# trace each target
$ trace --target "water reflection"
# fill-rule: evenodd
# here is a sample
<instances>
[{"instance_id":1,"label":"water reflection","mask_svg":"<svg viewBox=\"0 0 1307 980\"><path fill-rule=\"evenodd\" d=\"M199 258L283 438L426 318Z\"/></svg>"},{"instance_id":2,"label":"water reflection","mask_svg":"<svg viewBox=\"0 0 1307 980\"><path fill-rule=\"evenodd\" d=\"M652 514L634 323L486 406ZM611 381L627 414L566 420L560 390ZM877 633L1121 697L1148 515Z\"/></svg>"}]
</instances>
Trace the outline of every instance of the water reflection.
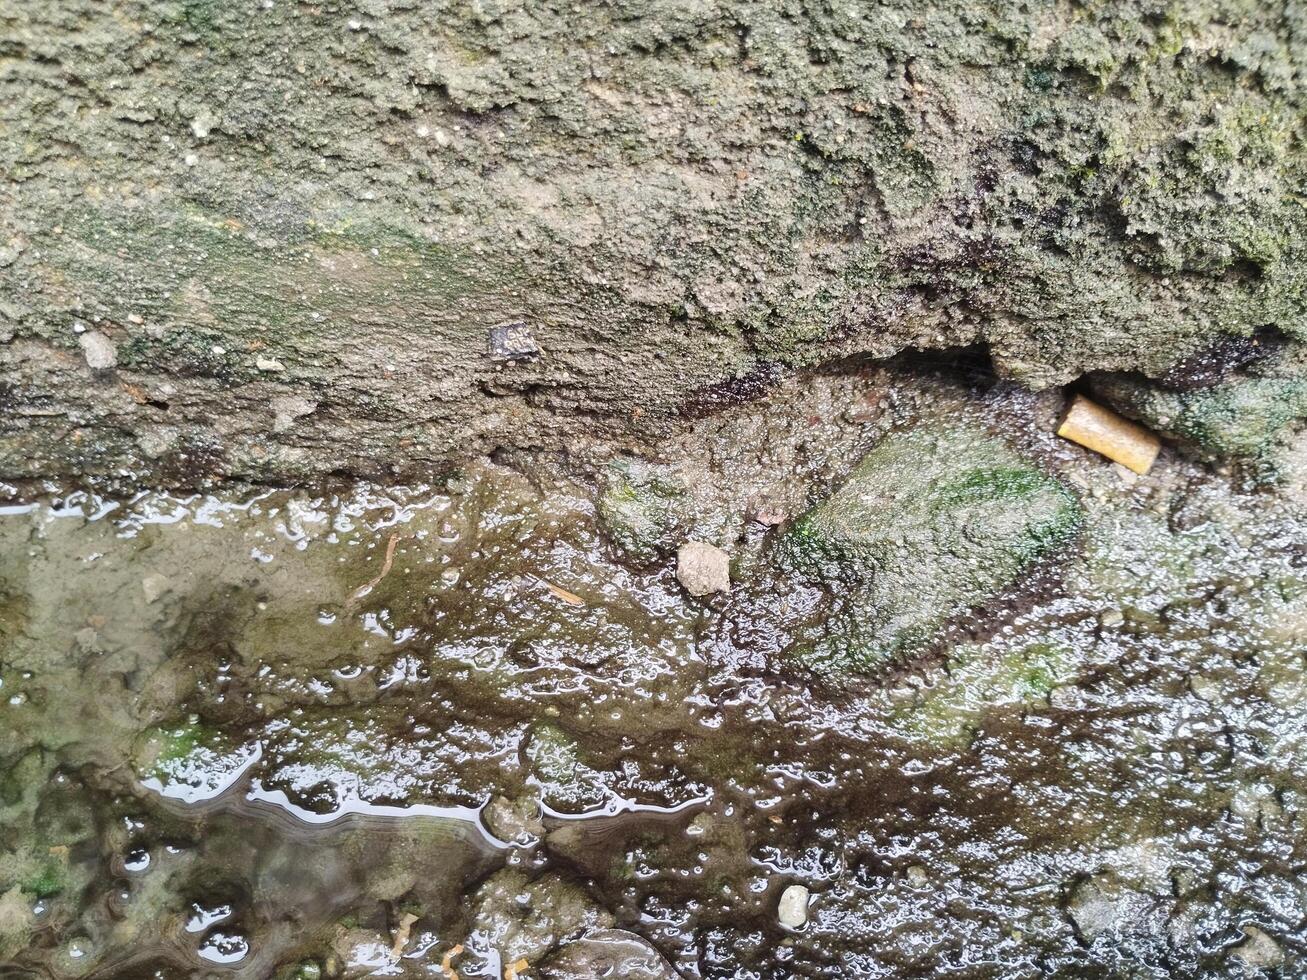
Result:
<instances>
[{"instance_id":1,"label":"water reflection","mask_svg":"<svg viewBox=\"0 0 1307 980\"><path fill-rule=\"evenodd\" d=\"M1271 492L1247 494L1181 461L1126 487L1107 469L1038 442L1027 449L1079 488L1089 517L1073 556L956 621L930 653L873 680L814 678L785 657L845 597L794 577L772 555L785 526L739 530L731 595L699 603L679 589L669 562L630 562L599 530L591 485L543 465L530 478L487 463L437 487L98 499L89 493L0 510L0 968L65 976L191 976L213 967L233 976L500 976L522 957L530 967L630 944L686 976L1208 976L1234 975L1259 957L1289 971L1302 962L1307 624L1307 536L1300 504ZM822 494L866 436L797 426L775 452L809 453L772 495ZM770 467L740 455L748 441L727 430L717 456L741 515ZM807 923L791 932L777 918L783 890L798 883L810 891ZM1029 431L1037 404L1014 393L996 407Z\"/></svg>"}]
</instances>

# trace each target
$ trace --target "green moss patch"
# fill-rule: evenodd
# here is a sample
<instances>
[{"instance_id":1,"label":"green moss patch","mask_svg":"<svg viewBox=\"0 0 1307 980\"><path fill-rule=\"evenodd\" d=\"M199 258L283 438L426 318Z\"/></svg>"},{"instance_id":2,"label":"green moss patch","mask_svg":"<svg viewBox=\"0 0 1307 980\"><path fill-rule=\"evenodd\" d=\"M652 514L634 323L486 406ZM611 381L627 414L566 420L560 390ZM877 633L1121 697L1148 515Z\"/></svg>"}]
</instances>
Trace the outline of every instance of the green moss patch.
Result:
<instances>
[{"instance_id":1,"label":"green moss patch","mask_svg":"<svg viewBox=\"0 0 1307 980\"><path fill-rule=\"evenodd\" d=\"M971 425L924 424L913 430L892 435L870 453L831 497L801 517L782 544L782 557L800 573L849 589L847 606L820 642L795 652L804 664L826 671L865 673L927 644L949 616L984 602L1011 585L1036 562L1068 545L1080 529L1083 513L1074 495L1054 478L1037 469L1003 443Z\"/></svg>"}]
</instances>

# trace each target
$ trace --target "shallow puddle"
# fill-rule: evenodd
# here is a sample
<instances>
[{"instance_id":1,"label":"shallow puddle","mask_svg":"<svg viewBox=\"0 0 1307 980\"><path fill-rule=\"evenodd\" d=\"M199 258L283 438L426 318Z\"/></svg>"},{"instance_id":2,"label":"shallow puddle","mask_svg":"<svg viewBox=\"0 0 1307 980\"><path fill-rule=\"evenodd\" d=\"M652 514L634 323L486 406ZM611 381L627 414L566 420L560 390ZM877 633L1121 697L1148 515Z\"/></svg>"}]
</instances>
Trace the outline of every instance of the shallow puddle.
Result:
<instances>
[{"instance_id":1,"label":"shallow puddle","mask_svg":"<svg viewBox=\"0 0 1307 980\"><path fill-rule=\"evenodd\" d=\"M970 417L1066 486L1084 512L1073 543L867 675L815 670L799 653L868 613L851 590L795 571L784 544L801 512L828 496L885 434L924 425L922 386L896 376L821 378L710 418L659 462L656 480L680 485L674 531L730 551L732 592L694 600L678 585L672 556L635 554L615 541L610 459L481 462L426 488L341 487L108 500L81 493L7 505L0 520L0 976L114 977L583 976L595 948L625 951L625 975L708 977L1206 977L1299 973L1304 949L1307 761L1307 524L1301 504L1277 489L1246 490L1173 456L1141 480L1050 436L1050 401L1007 389L956 392L945 414ZM781 892L797 883L808 890L803 925L779 922ZM644 479L641 461L617 463L624 479Z\"/></svg>"}]
</instances>

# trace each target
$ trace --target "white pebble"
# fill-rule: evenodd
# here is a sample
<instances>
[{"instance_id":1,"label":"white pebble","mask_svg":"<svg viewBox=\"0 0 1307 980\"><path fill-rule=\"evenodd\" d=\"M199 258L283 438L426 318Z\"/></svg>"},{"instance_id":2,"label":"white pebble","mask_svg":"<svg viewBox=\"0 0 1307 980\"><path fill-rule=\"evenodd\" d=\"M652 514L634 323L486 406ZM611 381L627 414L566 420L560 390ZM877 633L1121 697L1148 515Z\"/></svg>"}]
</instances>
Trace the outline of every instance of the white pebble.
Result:
<instances>
[{"instance_id":1,"label":"white pebble","mask_svg":"<svg viewBox=\"0 0 1307 980\"><path fill-rule=\"evenodd\" d=\"M729 556L721 549L703 542L689 541L678 548L676 576L678 580L691 595L697 597L730 591Z\"/></svg>"},{"instance_id":2,"label":"white pebble","mask_svg":"<svg viewBox=\"0 0 1307 980\"><path fill-rule=\"evenodd\" d=\"M194 136L199 139L206 139L218 123L218 119L210 109L204 107L192 118L191 129Z\"/></svg>"},{"instance_id":3,"label":"white pebble","mask_svg":"<svg viewBox=\"0 0 1307 980\"><path fill-rule=\"evenodd\" d=\"M799 929L806 923L808 912L809 891L804 885L789 885L782 893L778 908L778 917L781 924L792 929Z\"/></svg>"},{"instance_id":4,"label":"white pebble","mask_svg":"<svg viewBox=\"0 0 1307 980\"><path fill-rule=\"evenodd\" d=\"M171 582L169 578L159 573L152 573L145 576L142 581L142 587L146 602L152 604L171 591Z\"/></svg>"},{"instance_id":5,"label":"white pebble","mask_svg":"<svg viewBox=\"0 0 1307 980\"><path fill-rule=\"evenodd\" d=\"M117 364L116 346L108 337L97 331L80 334L79 341L87 365L94 370L108 370L114 368Z\"/></svg>"}]
</instances>

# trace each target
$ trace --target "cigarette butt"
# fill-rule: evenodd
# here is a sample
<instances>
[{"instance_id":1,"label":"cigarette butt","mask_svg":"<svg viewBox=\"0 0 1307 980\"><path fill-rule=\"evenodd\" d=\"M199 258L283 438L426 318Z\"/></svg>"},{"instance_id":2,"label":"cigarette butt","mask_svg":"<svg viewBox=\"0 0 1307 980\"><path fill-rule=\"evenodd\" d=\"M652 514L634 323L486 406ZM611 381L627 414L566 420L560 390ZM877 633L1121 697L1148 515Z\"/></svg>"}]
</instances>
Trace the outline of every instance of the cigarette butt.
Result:
<instances>
[{"instance_id":1,"label":"cigarette butt","mask_svg":"<svg viewBox=\"0 0 1307 980\"><path fill-rule=\"evenodd\" d=\"M1141 475L1149 472L1160 450L1161 442L1155 435L1143 427L1082 396L1076 394L1056 434L1099 453Z\"/></svg>"}]
</instances>

